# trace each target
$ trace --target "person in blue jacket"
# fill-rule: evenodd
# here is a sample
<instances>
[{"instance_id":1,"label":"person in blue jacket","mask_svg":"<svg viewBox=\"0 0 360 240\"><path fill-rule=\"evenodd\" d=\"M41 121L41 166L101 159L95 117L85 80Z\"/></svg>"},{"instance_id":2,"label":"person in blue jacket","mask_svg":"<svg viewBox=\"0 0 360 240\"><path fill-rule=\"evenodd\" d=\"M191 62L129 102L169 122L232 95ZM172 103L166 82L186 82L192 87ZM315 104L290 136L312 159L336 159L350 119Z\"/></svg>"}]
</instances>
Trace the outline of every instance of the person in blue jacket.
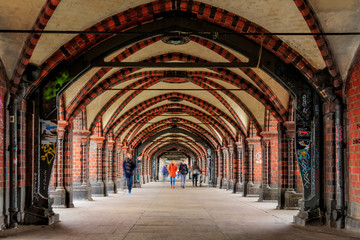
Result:
<instances>
[{"instance_id":1,"label":"person in blue jacket","mask_svg":"<svg viewBox=\"0 0 360 240\"><path fill-rule=\"evenodd\" d=\"M164 183L166 179L166 177L167 177L169 173L167 167L167 165L165 165L162 170L163 178Z\"/></svg>"},{"instance_id":2,"label":"person in blue jacket","mask_svg":"<svg viewBox=\"0 0 360 240\"><path fill-rule=\"evenodd\" d=\"M136 167L136 162L132 157L131 153L128 152L126 157L123 162L123 166L124 176L125 176L129 194L131 193L133 180L134 171Z\"/></svg>"}]
</instances>

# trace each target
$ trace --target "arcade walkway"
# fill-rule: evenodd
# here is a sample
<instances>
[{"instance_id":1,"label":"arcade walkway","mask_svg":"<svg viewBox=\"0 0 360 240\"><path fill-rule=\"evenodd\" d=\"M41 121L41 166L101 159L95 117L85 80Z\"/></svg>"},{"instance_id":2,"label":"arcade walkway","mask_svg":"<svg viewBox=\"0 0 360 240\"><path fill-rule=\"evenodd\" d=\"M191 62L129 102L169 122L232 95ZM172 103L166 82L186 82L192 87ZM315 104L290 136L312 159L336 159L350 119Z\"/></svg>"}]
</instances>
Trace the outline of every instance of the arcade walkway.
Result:
<instances>
[{"instance_id":1,"label":"arcade walkway","mask_svg":"<svg viewBox=\"0 0 360 240\"><path fill-rule=\"evenodd\" d=\"M292 224L291 221L292 217L297 211L274 210L276 203L262 203L256 202L256 198L244 198L237 194L232 194L223 190L204 187L192 188L188 182L188 187L182 190L176 182L176 189L169 189L169 182L148 183L140 189L134 189L133 194L122 193L100 198L94 198L94 202L75 202L76 208L70 209L54 209L60 216L61 222L51 226L22 226L18 229L12 229L0 233L0 239L84 239L88 240L95 239L133 239L137 240L146 239L192 239L203 240L240 239L325 239L329 240L336 239L360 239L360 234L352 233L342 230L331 229L326 227L306 228Z\"/></svg>"}]
</instances>

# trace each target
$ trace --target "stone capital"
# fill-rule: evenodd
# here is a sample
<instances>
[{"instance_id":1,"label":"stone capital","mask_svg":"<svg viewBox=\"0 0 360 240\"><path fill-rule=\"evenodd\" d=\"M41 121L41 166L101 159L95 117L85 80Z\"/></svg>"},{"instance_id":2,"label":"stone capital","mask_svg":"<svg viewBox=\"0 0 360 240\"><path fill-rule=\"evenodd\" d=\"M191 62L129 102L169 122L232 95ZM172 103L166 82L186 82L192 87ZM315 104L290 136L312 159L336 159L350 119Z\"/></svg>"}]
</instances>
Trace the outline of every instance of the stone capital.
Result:
<instances>
[{"instance_id":1,"label":"stone capital","mask_svg":"<svg viewBox=\"0 0 360 240\"><path fill-rule=\"evenodd\" d=\"M105 139L106 138L102 137L96 135L92 135L91 137L90 135L90 141L96 142L98 149L99 147L101 148L103 143Z\"/></svg>"},{"instance_id":2,"label":"stone capital","mask_svg":"<svg viewBox=\"0 0 360 240\"><path fill-rule=\"evenodd\" d=\"M81 140L81 144L85 145L89 144L88 143L89 138L87 137L82 137Z\"/></svg>"},{"instance_id":3,"label":"stone capital","mask_svg":"<svg viewBox=\"0 0 360 240\"><path fill-rule=\"evenodd\" d=\"M64 139L66 130L66 126L68 125L68 122L63 120L59 120L61 121L58 121L58 138L60 139Z\"/></svg>"},{"instance_id":4,"label":"stone capital","mask_svg":"<svg viewBox=\"0 0 360 240\"><path fill-rule=\"evenodd\" d=\"M286 130L285 129L286 138L289 139L294 139L295 137L295 122L293 121L287 121L283 123L283 127L284 126Z\"/></svg>"},{"instance_id":5,"label":"stone capital","mask_svg":"<svg viewBox=\"0 0 360 240\"><path fill-rule=\"evenodd\" d=\"M257 136L255 137L247 138L245 139L249 146L252 145L256 145L254 144L260 143L261 139L261 137Z\"/></svg>"},{"instance_id":6,"label":"stone capital","mask_svg":"<svg viewBox=\"0 0 360 240\"><path fill-rule=\"evenodd\" d=\"M58 123L58 129L65 129L65 128L68 124L68 122L64 120L59 120Z\"/></svg>"},{"instance_id":7,"label":"stone capital","mask_svg":"<svg viewBox=\"0 0 360 240\"><path fill-rule=\"evenodd\" d=\"M264 138L261 140L267 140L276 139L278 136L278 132L275 132L268 131L264 132L261 132L260 135Z\"/></svg>"},{"instance_id":8,"label":"stone capital","mask_svg":"<svg viewBox=\"0 0 360 240\"><path fill-rule=\"evenodd\" d=\"M74 130L73 133L73 135L80 136L84 136L88 137L90 135L90 131L88 130Z\"/></svg>"}]
</instances>

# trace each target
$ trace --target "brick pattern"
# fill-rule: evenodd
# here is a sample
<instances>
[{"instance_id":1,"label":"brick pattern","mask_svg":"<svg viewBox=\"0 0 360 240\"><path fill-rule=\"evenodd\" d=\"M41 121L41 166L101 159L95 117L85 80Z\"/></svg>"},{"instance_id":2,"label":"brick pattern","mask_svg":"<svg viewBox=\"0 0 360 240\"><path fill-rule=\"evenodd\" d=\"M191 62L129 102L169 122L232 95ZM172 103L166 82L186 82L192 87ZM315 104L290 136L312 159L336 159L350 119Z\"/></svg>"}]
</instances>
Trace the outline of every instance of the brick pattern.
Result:
<instances>
[{"instance_id":1,"label":"brick pattern","mask_svg":"<svg viewBox=\"0 0 360 240\"><path fill-rule=\"evenodd\" d=\"M26 120L26 100L22 100L19 104L18 109L18 133L17 160L18 174L17 178L18 182L18 187L25 187L26 185L25 181L26 179L26 146L26 127L27 129Z\"/></svg>"},{"instance_id":2,"label":"brick pattern","mask_svg":"<svg viewBox=\"0 0 360 240\"><path fill-rule=\"evenodd\" d=\"M279 133L279 149L278 154L279 152L278 165L278 184L279 188L288 188L289 184L288 183L288 171L289 147L289 143L286 134L285 130L282 129Z\"/></svg>"},{"instance_id":3,"label":"brick pattern","mask_svg":"<svg viewBox=\"0 0 360 240\"><path fill-rule=\"evenodd\" d=\"M195 1L189 1L183 0L178 2L178 4L174 4L173 0L167 0L163 1L157 1L134 8L128 10L110 17L104 20L87 30L102 31L125 31L136 26L141 22L150 22L154 21L154 15L158 13L177 10L195 13L198 19L210 22L240 33L249 32L262 32L267 33L267 30L246 19L228 12L228 11ZM44 77L58 64L64 59L70 61L96 44L111 37L108 36L102 36L90 34L76 36L62 47L49 58L44 65L42 76L35 84L39 84ZM286 63L291 63L297 68L311 81L315 69L303 58L294 50L276 36L245 36L259 44L263 41L263 47L270 51ZM218 13L213 15L214 10Z\"/></svg>"},{"instance_id":4,"label":"brick pattern","mask_svg":"<svg viewBox=\"0 0 360 240\"><path fill-rule=\"evenodd\" d=\"M71 120L74 114L84 107L108 88L120 83L139 77L147 77L130 84L127 88L133 89L144 83L149 83L141 87L146 89L152 85L148 82L153 78L152 84L159 83L157 76L159 77L164 76L165 71L152 71L133 74L129 76L125 75L128 71L122 69L121 71L106 79L86 95L85 93L91 84L87 84L80 91L71 104L67 109L68 115L68 119ZM205 82L210 85L217 88L223 88L222 86L204 77L206 76L225 81L237 87L248 89L247 92L263 103L266 107L270 107L273 114L280 120L286 119L285 118L286 109L274 98L274 95L270 95L272 92L268 90L264 94L251 84L229 70L225 73L221 70L215 70L213 71L217 71L223 75L206 72L197 71L188 73L189 77L193 76L193 82L202 87L210 88L206 86ZM198 58L179 53L173 53L150 58L155 61L174 60L195 60ZM106 111L109 107L128 91L121 91L116 94L104 105L95 118L95 122L91 124L91 130L96 122ZM248 108L234 94L224 91L224 93L234 100L250 117L254 122L260 132L260 127L256 119ZM244 134L246 130L243 124L235 113L231 111L232 114L239 123ZM254 72L253 74L249 74L255 82L258 78ZM218 98L221 103L225 104L218 93L215 97ZM136 69L131 69L130 73L135 70ZM102 75L95 78L100 79ZM92 82L94 77L88 81ZM230 110L232 109L228 106L225 106ZM224 78L222 75L229 76ZM216 94L210 91L209 91L211 94ZM139 94L141 90L136 93ZM97 76L98 74L93 75Z\"/></svg>"},{"instance_id":5,"label":"brick pattern","mask_svg":"<svg viewBox=\"0 0 360 240\"><path fill-rule=\"evenodd\" d=\"M269 96L264 94L251 84L235 74L228 71L219 71L220 74L216 74L205 72L192 72L188 73L189 77L193 77L193 82L202 87L210 88L205 85L208 84L222 89L223 87L204 77L216 78L229 83L237 87L248 89L247 92L265 105L265 107L270 108L272 113L277 117L279 121L286 119L286 110L277 104L273 97L269 98ZM120 83L139 77L145 77L126 87L133 89L141 85L145 89L159 82L159 77L164 76L165 72L163 71L154 71L144 72L128 76L124 75L127 71L123 69L121 71L106 79L100 83L88 93L87 98L75 102L66 109L69 115L67 119L71 120L73 116L77 113L93 100L105 91L105 89L110 88ZM196 61L197 58L179 53L172 53L151 58L152 61L181 60L185 61L186 60ZM102 115L106 112L108 108L128 91L120 91L111 98L100 110L91 126L90 131ZM254 122L260 132L260 127L252 113L236 96L231 93L224 91L226 95L233 99L250 117ZM244 125L230 106L226 106L240 125L241 129L244 134L246 131ZM223 104L226 104L218 93L209 91L211 93ZM138 94L143 91L139 90L132 93L130 99L132 99ZM108 126L106 126L104 131L108 131ZM115 115L112 120L117 116Z\"/></svg>"},{"instance_id":6,"label":"brick pattern","mask_svg":"<svg viewBox=\"0 0 360 240\"><path fill-rule=\"evenodd\" d=\"M350 202L356 203L360 203L360 47L355 56L348 76L346 89L347 89L346 95L347 101L347 134L348 132L347 141L347 151L348 163L347 170L349 178L349 193L348 197Z\"/></svg>"},{"instance_id":7,"label":"brick pattern","mask_svg":"<svg viewBox=\"0 0 360 240\"><path fill-rule=\"evenodd\" d=\"M339 73L336 63L333 58L331 50L329 47L326 36L313 36L323 57L325 63L327 67L330 74L334 77L335 81L334 83L335 87L339 87L342 83L342 79ZM294 2L298 8L304 19L309 27L310 31L313 33L322 33L323 31L321 27L320 23L314 11L308 1L309 0L294 0ZM322 96L326 96L326 92L322 92Z\"/></svg>"},{"instance_id":8,"label":"brick pattern","mask_svg":"<svg viewBox=\"0 0 360 240\"><path fill-rule=\"evenodd\" d=\"M197 133L198 136L200 134L206 137L202 139L209 139L213 136L207 132L207 130L198 125L186 120L178 118L169 118L157 122L144 129L141 133L136 136L135 136L133 140L128 142L133 146L137 146L137 144L145 138L149 137L155 133L161 130L166 127L171 127L174 125L172 122L177 121L176 125L177 127L186 129L193 133ZM156 128L161 125L162 125L160 128ZM180 122L184 122L185 124L180 123ZM156 130L154 131L151 130Z\"/></svg>"},{"instance_id":9,"label":"brick pattern","mask_svg":"<svg viewBox=\"0 0 360 240\"><path fill-rule=\"evenodd\" d=\"M73 148L72 150L73 143L72 145L73 134L73 130L70 128L69 127L68 134L65 135L64 142L65 149L64 152L65 157L64 160L64 184L65 187L70 186L72 186L72 179L73 181L72 172L72 156Z\"/></svg>"},{"instance_id":10,"label":"brick pattern","mask_svg":"<svg viewBox=\"0 0 360 240\"><path fill-rule=\"evenodd\" d=\"M217 114L221 115L228 121L232 123L235 122L223 112L219 109L209 103L198 98L193 96L180 93L165 93L167 94L160 95L142 102L134 107L122 115L125 116L130 116L131 114L135 114L137 110L141 111L148 108L153 105L166 100L173 97L179 98L192 103L202 108L211 114ZM114 118L115 114L114 112L113 118L109 120L107 125L111 125L115 126L120 123L121 118L118 118L116 121L112 122ZM224 120L219 119L220 123L222 123L221 127L222 127L226 128L228 133L232 132L229 128L223 121ZM118 113L123 107L123 103L117 110ZM236 137L232 134L228 134L232 137L234 138ZM118 137L117 133L115 133L115 137Z\"/></svg>"},{"instance_id":11,"label":"brick pattern","mask_svg":"<svg viewBox=\"0 0 360 240\"><path fill-rule=\"evenodd\" d=\"M194 141L194 139L189 138L183 135L175 134L171 134L155 139L158 141L163 141L168 139L166 138L170 138L168 140L176 139L177 140L190 141ZM199 143L195 142L190 144L192 145L191 146L195 148L201 155L206 153L206 149ZM143 149L142 154L149 155L148 151L149 152L150 152L152 148L157 148L157 142L153 142L151 143L150 143ZM197 156L200 157L200 155Z\"/></svg>"},{"instance_id":12,"label":"brick pattern","mask_svg":"<svg viewBox=\"0 0 360 240\"><path fill-rule=\"evenodd\" d=\"M149 111L143 113L144 118L138 117L129 122L129 121L125 120L116 132L116 136L121 136L123 132L131 128L132 124L134 124L134 126L124 138L123 140L126 141L128 140L131 134L135 136L140 132L140 130L146 123L151 122L152 119L166 112L171 107L181 108L183 113L186 113L190 115L203 115L204 113L199 111L196 109L180 104L168 104L157 108L154 108ZM213 128L222 136L224 136L223 132L229 135L234 133L228 131L228 129L223 127L223 121L217 121L216 118L207 117L193 116L201 122L207 123L211 123L211 128L209 130L213 136L217 136L215 132L212 128Z\"/></svg>"},{"instance_id":13,"label":"brick pattern","mask_svg":"<svg viewBox=\"0 0 360 240\"><path fill-rule=\"evenodd\" d=\"M24 73L25 69L28 64L34 50L41 36L41 33L33 33L28 36L26 40L23 48L20 57L13 74L12 80L15 84L19 84L23 73ZM32 29L37 30L44 30L48 22L61 0L47 0L44 6L40 12L34 25L33 25Z\"/></svg>"},{"instance_id":14,"label":"brick pattern","mask_svg":"<svg viewBox=\"0 0 360 240\"><path fill-rule=\"evenodd\" d=\"M335 152L335 118L334 114L335 108L334 104L330 102L326 102L323 108L324 110L324 135L325 139L324 144L324 172L325 182L323 192L324 190L324 199L335 199L336 191L336 178L335 173L336 169Z\"/></svg>"}]
</instances>

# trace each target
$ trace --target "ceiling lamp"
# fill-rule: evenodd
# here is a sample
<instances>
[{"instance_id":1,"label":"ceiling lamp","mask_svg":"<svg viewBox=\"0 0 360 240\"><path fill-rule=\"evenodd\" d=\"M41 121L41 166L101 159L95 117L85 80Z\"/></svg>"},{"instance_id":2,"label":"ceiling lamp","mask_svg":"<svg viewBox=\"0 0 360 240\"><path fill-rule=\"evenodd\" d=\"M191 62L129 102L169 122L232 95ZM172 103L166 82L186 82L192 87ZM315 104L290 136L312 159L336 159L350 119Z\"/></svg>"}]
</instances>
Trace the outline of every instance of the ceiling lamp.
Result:
<instances>
[{"instance_id":1,"label":"ceiling lamp","mask_svg":"<svg viewBox=\"0 0 360 240\"><path fill-rule=\"evenodd\" d=\"M173 102L181 102L183 99L179 97L170 97L166 100Z\"/></svg>"},{"instance_id":2,"label":"ceiling lamp","mask_svg":"<svg viewBox=\"0 0 360 240\"><path fill-rule=\"evenodd\" d=\"M176 45L182 45L187 43L191 40L188 37L180 35L173 35L171 36L164 36L162 37L162 41L167 44Z\"/></svg>"}]
</instances>

